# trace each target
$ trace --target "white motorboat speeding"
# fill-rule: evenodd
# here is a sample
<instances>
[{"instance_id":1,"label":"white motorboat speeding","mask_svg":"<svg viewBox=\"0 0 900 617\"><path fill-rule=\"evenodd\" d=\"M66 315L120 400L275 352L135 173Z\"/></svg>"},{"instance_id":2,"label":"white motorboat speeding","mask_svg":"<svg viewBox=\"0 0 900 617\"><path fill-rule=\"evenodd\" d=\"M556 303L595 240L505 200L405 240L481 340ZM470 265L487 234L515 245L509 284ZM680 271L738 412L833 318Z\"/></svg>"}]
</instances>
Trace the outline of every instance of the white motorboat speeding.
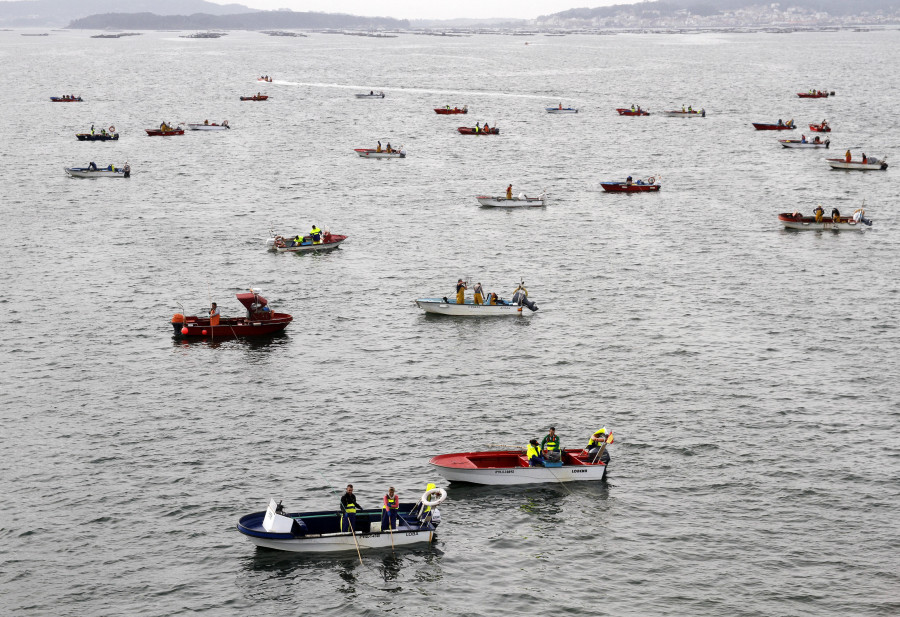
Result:
<instances>
[{"instance_id":1,"label":"white motorboat speeding","mask_svg":"<svg viewBox=\"0 0 900 617\"><path fill-rule=\"evenodd\" d=\"M106 177L123 178L129 178L131 169L127 161L124 165L119 166L112 164L105 167L98 167L93 161L86 167L64 167L64 171L71 177L90 178Z\"/></svg>"},{"instance_id":2,"label":"white motorboat speeding","mask_svg":"<svg viewBox=\"0 0 900 617\"><path fill-rule=\"evenodd\" d=\"M342 511L319 511L300 513L286 513L280 503L271 500L266 511L249 514L240 518L236 529L257 546L285 551L311 553L340 552L352 552L370 549L389 549L401 546L429 543L433 540L435 530L440 521L440 511L435 507L446 499L446 489L434 488L427 491L416 504L399 504L396 526L392 529L385 522L382 510L356 510L353 533L349 532L349 526L342 523Z\"/></svg>"},{"instance_id":3,"label":"white motorboat speeding","mask_svg":"<svg viewBox=\"0 0 900 617\"><path fill-rule=\"evenodd\" d=\"M468 285L463 283L462 291L458 291L456 300L450 300L446 297L440 298L421 298L415 300L416 305L427 313L454 316L464 316L471 317L516 316L538 311L537 305L528 298L528 293L522 282L515 290L511 299L507 301L501 298L495 293L489 293L483 299L485 303L475 303L473 298L464 298L464 292ZM522 310L528 308L528 313Z\"/></svg>"},{"instance_id":4,"label":"white motorboat speeding","mask_svg":"<svg viewBox=\"0 0 900 617\"><path fill-rule=\"evenodd\" d=\"M516 196L509 197L503 196L499 196L477 195L476 198L480 205L487 207L512 208L535 207L540 207L545 206L546 192L542 192L538 197L528 197L524 192Z\"/></svg>"},{"instance_id":5,"label":"white motorboat speeding","mask_svg":"<svg viewBox=\"0 0 900 617\"><path fill-rule=\"evenodd\" d=\"M206 122L202 123L189 123L187 125L190 130L206 131L227 130L231 128L227 120L225 120L220 124Z\"/></svg>"}]
</instances>

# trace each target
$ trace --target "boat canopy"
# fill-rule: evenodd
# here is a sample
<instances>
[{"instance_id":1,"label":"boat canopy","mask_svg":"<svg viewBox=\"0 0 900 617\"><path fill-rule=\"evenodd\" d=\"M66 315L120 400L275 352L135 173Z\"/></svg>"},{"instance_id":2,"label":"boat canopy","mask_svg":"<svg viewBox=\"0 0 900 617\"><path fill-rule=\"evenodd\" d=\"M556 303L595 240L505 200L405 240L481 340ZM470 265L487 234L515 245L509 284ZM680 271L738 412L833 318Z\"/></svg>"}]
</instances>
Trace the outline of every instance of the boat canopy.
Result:
<instances>
[{"instance_id":1,"label":"boat canopy","mask_svg":"<svg viewBox=\"0 0 900 617\"><path fill-rule=\"evenodd\" d=\"M257 293L253 292L237 293L236 296L237 298L248 311L256 311L267 305L268 303L266 299Z\"/></svg>"}]
</instances>

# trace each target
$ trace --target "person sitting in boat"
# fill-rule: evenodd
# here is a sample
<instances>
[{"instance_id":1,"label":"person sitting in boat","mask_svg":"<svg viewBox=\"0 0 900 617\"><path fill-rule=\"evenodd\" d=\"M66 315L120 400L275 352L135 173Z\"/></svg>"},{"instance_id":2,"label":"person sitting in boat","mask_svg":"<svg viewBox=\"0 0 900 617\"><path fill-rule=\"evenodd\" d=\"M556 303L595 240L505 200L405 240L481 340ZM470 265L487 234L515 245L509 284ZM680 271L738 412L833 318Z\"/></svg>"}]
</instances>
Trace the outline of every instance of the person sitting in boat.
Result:
<instances>
[{"instance_id":1,"label":"person sitting in boat","mask_svg":"<svg viewBox=\"0 0 900 617\"><path fill-rule=\"evenodd\" d=\"M682 113L685 113L686 112L685 105L682 105Z\"/></svg>"},{"instance_id":2,"label":"person sitting in boat","mask_svg":"<svg viewBox=\"0 0 900 617\"><path fill-rule=\"evenodd\" d=\"M388 142L386 146L385 151L388 153L393 153L394 151L394 150L389 142Z\"/></svg>"},{"instance_id":3,"label":"person sitting in boat","mask_svg":"<svg viewBox=\"0 0 900 617\"><path fill-rule=\"evenodd\" d=\"M300 234L298 234L293 240L293 245L295 246L299 246L303 243L304 239L304 237Z\"/></svg>"},{"instance_id":4,"label":"person sitting in boat","mask_svg":"<svg viewBox=\"0 0 900 617\"><path fill-rule=\"evenodd\" d=\"M785 126L789 127L793 127L794 125L794 121L792 117L785 125Z\"/></svg>"},{"instance_id":5,"label":"person sitting in boat","mask_svg":"<svg viewBox=\"0 0 900 617\"><path fill-rule=\"evenodd\" d=\"M609 455L604 446L607 442L607 432L604 427L595 432L591 437L588 444L585 449L587 453L587 460L594 463L599 456L599 462L607 463L610 459Z\"/></svg>"},{"instance_id":6,"label":"person sitting in boat","mask_svg":"<svg viewBox=\"0 0 900 617\"><path fill-rule=\"evenodd\" d=\"M399 497L394 487L390 487L388 493L384 495L383 502L382 522L381 527L382 531L386 529L396 529L399 509Z\"/></svg>"},{"instance_id":7,"label":"person sitting in boat","mask_svg":"<svg viewBox=\"0 0 900 617\"><path fill-rule=\"evenodd\" d=\"M635 112L636 111L635 106L633 103L630 109L631 112Z\"/></svg>"},{"instance_id":8,"label":"person sitting in boat","mask_svg":"<svg viewBox=\"0 0 900 617\"><path fill-rule=\"evenodd\" d=\"M784 126L783 120L781 119L779 119L777 123L777 126Z\"/></svg>"},{"instance_id":9,"label":"person sitting in boat","mask_svg":"<svg viewBox=\"0 0 900 617\"><path fill-rule=\"evenodd\" d=\"M353 492L353 485L348 483L345 494L341 497L340 504L340 510L342 514L340 531L345 532L351 532L355 533L356 527L356 515L357 509L362 509L362 506L357 502Z\"/></svg>"},{"instance_id":10,"label":"person sitting in boat","mask_svg":"<svg viewBox=\"0 0 900 617\"><path fill-rule=\"evenodd\" d=\"M804 133L803 135L802 133L800 143L807 143L807 140Z\"/></svg>"},{"instance_id":11,"label":"person sitting in boat","mask_svg":"<svg viewBox=\"0 0 900 617\"><path fill-rule=\"evenodd\" d=\"M486 122L484 126L482 127L482 131L486 133L490 133L490 128L488 123Z\"/></svg>"},{"instance_id":12,"label":"person sitting in boat","mask_svg":"<svg viewBox=\"0 0 900 617\"><path fill-rule=\"evenodd\" d=\"M868 160L868 159L867 155L863 152L861 156L862 162L863 164L867 164Z\"/></svg>"},{"instance_id":13,"label":"person sitting in boat","mask_svg":"<svg viewBox=\"0 0 900 617\"><path fill-rule=\"evenodd\" d=\"M688 113L693 113L692 105L691 107L689 104L688 109Z\"/></svg>"},{"instance_id":14,"label":"person sitting in boat","mask_svg":"<svg viewBox=\"0 0 900 617\"><path fill-rule=\"evenodd\" d=\"M481 132L480 122L476 122L475 131L476 134L480 132Z\"/></svg>"},{"instance_id":15,"label":"person sitting in boat","mask_svg":"<svg viewBox=\"0 0 900 617\"><path fill-rule=\"evenodd\" d=\"M816 135L813 141L813 143L817 144L821 143L821 139L820 136Z\"/></svg>"},{"instance_id":16,"label":"person sitting in boat","mask_svg":"<svg viewBox=\"0 0 900 617\"><path fill-rule=\"evenodd\" d=\"M642 186L646 183L642 180L644 179L639 179L634 183L637 185Z\"/></svg>"},{"instance_id":17,"label":"person sitting in boat","mask_svg":"<svg viewBox=\"0 0 900 617\"><path fill-rule=\"evenodd\" d=\"M526 457L530 466L544 466L545 460L541 454L537 439L531 439L526 450Z\"/></svg>"},{"instance_id":18,"label":"person sitting in boat","mask_svg":"<svg viewBox=\"0 0 900 617\"><path fill-rule=\"evenodd\" d=\"M626 179L626 186L631 186L633 182L632 178L633 177L629 175Z\"/></svg>"},{"instance_id":19,"label":"person sitting in boat","mask_svg":"<svg viewBox=\"0 0 900 617\"><path fill-rule=\"evenodd\" d=\"M451 107L448 105L450 104L446 105L446 110L449 110L447 111L451 110Z\"/></svg>"},{"instance_id":20,"label":"person sitting in boat","mask_svg":"<svg viewBox=\"0 0 900 617\"><path fill-rule=\"evenodd\" d=\"M313 244L321 244L321 229L314 224L311 229L310 236Z\"/></svg>"},{"instance_id":21,"label":"person sitting in boat","mask_svg":"<svg viewBox=\"0 0 900 617\"><path fill-rule=\"evenodd\" d=\"M512 200L512 184L509 184L506 190L506 199L508 200Z\"/></svg>"},{"instance_id":22,"label":"person sitting in boat","mask_svg":"<svg viewBox=\"0 0 900 617\"><path fill-rule=\"evenodd\" d=\"M225 127L229 127L229 125L228 120L223 120L221 126Z\"/></svg>"},{"instance_id":23,"label":"person sitting in boat","mask_svg":"<svg viewBox=\"0 0 900 617\"><path fill-rule=\"evenodd\" d=\"M376 149L376 153L381 153L382 151L382 146L380 141L378 141L377 144Z\"/></svg>"},{"instance_id":24,"label":"person sitting in boat","mask_svg":"<svg viewBox=\"0 0 900 617\"><path fill-rule=\"evenodd\" d=\"M483 305L483 290L482 286L480 282L477 282L473 290L474 296L473 302L477 305Z\"/></svg>"},{"instance_id":25,"label":"person sitting in boat","mask_svg":"<svg viewBox=\"0 0 900 617\"><path fill-rule=\"evenodd\" d=\"M208 118L204 120L204 125L208 126L209 124Z\"/></svg>"},{"instance_id":26,"label":"person sitting in boat","mask_svg":"<svg viewBox=\"0 0 900 617\"><path fill-rule=\"evenodd\" d=\"M831 214L833 224L834 223L839 223L840 221L841 216L838 208L833 208Z\"/></svg>"},{"instance_id":27,"label":"person sitting in boat","mask_svg":"<svg viewBox=\"0 0 900 617\"><path fill-rule=\"evenodd\" d=\"M545 459L552 462L560 461L561 459L560 439L555 432L555 427L551 426L547 435L543 439L540 447Z\"/></svg>"},{"instance_id":28,"label":"person sitting in boat","mask_svg":"<svg viewBox=\"0 0 900 617\"><path fill-rule=\"evenodd\" d=\"M213 302L209 311L210 322L210 326L214 326L219 325L220 321L220 311L215 302Z\"/></svg>"},{"instance_id":29,"label":"person sitting in boat","mask_svg":"<svg viewBox=\"0 0 900 617\"><path fill-rule=\"evenodd\" d=\"M495 306L499 304L500 304L500 300L498 294L497 296L496 292L491 292L489 295L489 303L491 306Z\"/></svg>"},{"instance_id":30,"label":"person sitting in boat","mask_svg":"<svg viewBox=\"0 0 900 617\"><path fill-rule=\"evenodd\" d=\"M848 163L850 163L852 159L852 155L850 150L848 149L845 154L845 161Z\"/></svg>"},{"instance_id":31,"label":"person sitting in boat","mask_svg":"<svg viewBox=\"0 0 900 617\"><path fill-rule=\"evenodd\" d=\"M97 166L95 162L90 162L88 168L91 171L96 171L98 170Z\"/></svg>"},{"instance_id":32,"label":"person sitting in boat","mask_svg":"<svg viewBox=\"0 0 900 617\"><path fill-rule=\"evenodd\" d=\"M468 288L466 283L462 279L458 279L458 282L456 286L456 304L464 304L465 298L465 292Z\"/></svg>"},{"instance_id":33,"label":"person sitting in boat","mask_svg":"<svg viewBox=\"0 0 900 617\"><path fill-rule=\"evenodd\" d=\"M824 215L824 210L820 204L819 204L814 211L815 221L817 223L821 223Z\"/></svg>"}]
</instances>

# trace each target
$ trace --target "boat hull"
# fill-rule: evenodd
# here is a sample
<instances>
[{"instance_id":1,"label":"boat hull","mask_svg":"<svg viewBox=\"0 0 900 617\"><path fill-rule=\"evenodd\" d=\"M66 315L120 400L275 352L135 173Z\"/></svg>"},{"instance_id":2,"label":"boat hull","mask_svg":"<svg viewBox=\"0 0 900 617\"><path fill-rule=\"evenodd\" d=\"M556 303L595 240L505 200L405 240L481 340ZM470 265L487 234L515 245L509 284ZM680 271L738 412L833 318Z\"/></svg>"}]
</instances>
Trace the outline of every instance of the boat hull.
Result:
<instances>
[{"instance_id":1,"label":"boat hull","mask_svg":"<svg viewBox=\"0 0 900 617\"><path fill-rule=\"evenodd\" d=\"M830 141L825 141L817 143L811 142L802 142L799 140L779 140L779 143L785 148L808 149L825 148L829 148Z\"/></svg>"},{"instance_id":2,"label":"boat hull","mask_svg":"<svg viewBox=\"0 0 900 617\"><path fill-rule=\"evenodd\" d=\"M784 125L760 123L752 123L752 124L756 130L793 130L796 128L792 125Z\"/></svg>"},{"instance_id":3,"label":"boat hull","mask_svg":"<svg viewBox=\"0 0 900 617\"><path fill-rule=\"evenodd\" d=\"M529 467L523 451L499 451L446 454L433 457L428 464L435 466L448 481L488 485L525 485L563 482L598 481L604 480L608 466L602 462L588 463L583 455L579 456L580 450L569 449L564 451L562 458L563 465L556 467Z\"/></svg>"},{"instance_id":4,"label":"boat hull","mask_svg":"<svg viewBox=\"0 0 900 617\"><path fill-rule=\"evenodd\" d=\"M231 126L225 125L220 125L214 124L210 125L204 124L187 124L189 130L208 131L212 131L229 130Z\"/></svg>"},{"instance_id":5,"label":"boat hull","mask_svg":"<svg viewBox=\"0 0 900 617\"><path fill-rule=\"evenodd\" d=\"M797 93L798 98L807 98L811 99L820 98L828 98L829 93L825 92L819 93Z\"/></svg>"},{"instance_id":6,"label":"boat hull","mask_svg":"<svg viewBox=\"0 0 900 617\"><path fill-rule=\"evenodd\" d=\"M130 177L130 172L127 172L123 169L117 167L115 171L110 170L103 168L95 170L92 170L88 168L64 168L65 172L71 177L88 178L98 178L102 177L117 178L126 178Z\"/></svg>"},{"instance_id":7,"label":"boat hull","mask_svg":"<svg viewBox=\"0 0 900 617\"><path fill-rule=\"evenodd\" d=\"M405 158L407 153L398 151L390 152L378 152L374 149L357 149L353 150L361 157L366 158Z\"/></svg>"},{"instance_id":8,"label":"boat hull","mask_svg":"<svg viewBox=\"0 0 900 617\"><path fill-rule=\"evenodd\" d=\"M508 199L504 196L476 196L476 198L481 205L487 207L510 208L541 207L545 205L544 196L530 198L526 197L522 199L515 197Z\"/></svg>"},{"instance_id":9,"label":"boat hull","mask_svg":"<svg viewBox=\"0 0 900 617\"><path fill-rule=\"evenodd\" d=\"M603 183L602 181L601 186L606 192L617 193L655 192L659 191L662 186L658 184L646 184L642 185L632 184L630 186L622 182L613 182Z\"/></svg>"},{"instance_id":10,"label":"boat hull","mask_svg":"<svg viewBox=\"0 0 900 617\"><path fill-rule=\"evenodd\" d=\"M84 134L76 134L76 138L80 141L102 141L119 140L119 133L111 134L104 134L102 133L98 134L94 134L86 133Z\"/></svg>"},{"instance_id":11,"label":"boat hull","mask_svg":"<svg viewBox=\"0 0 900 617\"><path fill-rule=\"evenodd\" d=\"M806 230L852 230L861 231L865 229L866 225L855 221L850 217L840 217L837 223L830 217L824 217L820 222L816 222L815 217L806 217L785 213L779 214L779 220L787 229Z\"/></svg>"},{"instance_id":12,"label":"boat hull","mask_svg":"<svg viewBox=\"0 0 900 617\"><path fill-rule=\"evenodd\" d=\"M467 114L469 110L465 109L455 108L451 109L441 108L434 108L435 113L441 115L446 115Z\"/></svg>"},{"instance_id":13,"label":"boat hull","mask_svg":"<svg viewBox=\"0 0 900 617\"><path fill-rule=\"evenodd\" d=\"M833 169L854 170L866 171L873 170L886 170L888 166L887 162L880 161L873 163L864 163L856 161L846 162L845 159L830 158L825 160Z\"/></svg>"},{"instance_id":14,"label":"boat hull","mask_svg":"<svg viewBox=\"0 0 900 617\"><path fill-rule=\"evenodd\" d=\"M545 108L546 112L552 114L571 114L578 113L578 109L574 108L561 108L563 109L551 107L549 108Z\"/></svg>"},{"instance_id":15,"label":"boat hull","mask_svg":"<svg viewBox=\"0 0 900 617\"><path fill-rule=\"evenodd\" d=\"M633 110L626 108L617 108L616 110L619 115L624 116L648 116L651 114L644 110Z\"/></svg>"},{"instance_id":16,"label":"boat hull","mask_svg":"<svg viewBox=\"0 0 900 617\"><path fill-rule=\"evenodd\" d=\"M531 313L531 311L523 311L524 306L514 305L491 305L487 304L475 305L471 299L467 299L465 304L456 304L452 302L445 302L440 298L416 299L416 305L427 313L452 316L479 317L502 317L519 316Z\"/></svg>"},{"instance_id":17,"label":"boat hull","mask_svg":"<svg viewBox=\"0 0 900 617\"><path fill-rule=\"evenodd\" d=\"M355 94L356 99L382 99L386 97L383 92L372 94Z\"/></svg>"},{"instance_id":18,"label":"boat hull","mask_svg":"<svg viewBox=\"0 0 900 617\"><path fill-rule=\"evenodd\" d=\"M338 248L347 238L347 236L339 235L330 235L331 241L327 242L324 241L318 244L314 244L310 243L298 245L288 245L289 240L279 237L269 238L266 243L269 250L275 251L280 253L285 252L327 252ZM288 237L296 237L296 235Z\"/></svg>"},{"instance_id":19,"label":"boat hull","mask_svg":"<svg viewBox=\"0 0 900 617\"><path fill-rule=\"evenodd\" d=\"M705 117L705 111L686 111L671 110L662 112L662 115L668 117L691 118L696 118Z\"/></svg>"},{"instance_id":20,"label":"boat hull","mask_svg":"<svg viewBox=\"0 0 900 617\"><path fill-rule=\"evenodd\" d=\"M72 98L50 97L52 102L62 103L83 102L82 97Z\"/></svg>"},{"instance_id":21,"label":"boat hull","mask_svg":"<svg viewBox=\"0 0 900 617\"><path fill-rule=\"evenodd\" d=\"M814 132L822 132L824 133L831 132L831 127L826 125L818 125L810 124L809 129Z\"/></svg>"},{"instance_id":22,"label":"boat hull","mask_svg":"<svg viewBox=\"0 0 900 617\"><path fill-rule=\"evenodd\" d=\"M187 339L223 339L256 337L274 334L282 331L292 322L292 316L285 314L275 313L272 318L264 320L254 320L243 318L221 318L219 325L211 326L209 318L186 317L184 322L172 322L176 337ZM188 330L186 334L181 331L185 326Z\"/></svg>"},{"instance_id":23,"label":"boat hull","mask_svg":"<svg viewBox=\"0 0 900 617\"><path fill-rule=\"evenodd\" d=\"M259 96L253 96L249 97L241 96L240 99L242 101L264 101L268 99L268 95L261 95Z\"/></svg>"},{"instance_id":24,"label":"boat hull","mask_svg":"<svg viewBox=\"0 0 900 617\"><path fill-rule=\"evenodd\" d=\"M150 136L167 136L184 135L185 132L184 129L176 129L165 131L158 129L145 129L146 133Z\"/></svg>"},{"instance_id":25,"label":"boat hull","mask_svg":"<svg viewBox=\"0 0 900 617\"><path fill-rule=\"evenodd\" d=\"M473 127L458 127L458 133L465 135L496 135L500 133L500 129L492 127L487 131L480 129L476 132L476 129Z\"/></svg>"}]
</instances>

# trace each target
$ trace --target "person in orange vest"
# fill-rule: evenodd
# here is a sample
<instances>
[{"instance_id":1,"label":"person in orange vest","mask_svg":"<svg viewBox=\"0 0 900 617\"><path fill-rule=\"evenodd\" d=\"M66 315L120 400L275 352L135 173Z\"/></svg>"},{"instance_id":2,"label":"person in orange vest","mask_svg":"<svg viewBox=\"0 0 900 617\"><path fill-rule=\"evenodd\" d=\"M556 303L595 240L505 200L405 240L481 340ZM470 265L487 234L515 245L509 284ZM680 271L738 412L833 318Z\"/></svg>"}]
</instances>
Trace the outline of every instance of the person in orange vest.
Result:
<instances>
[{"instance_id":1,"label":"person in orange vest","mask_svg":"<svg viewBox=\"0 0 900 617\"><path fill-rule=\"evenodd\" d=\"M382 525L382 530L388 529L396 529L399 509L399 496L395 491L394 487L390 487L388 493L384 495L383 502Z\"/></svg>"},{"instance_id":2,"label":"person in orange vest","mask_svg":"<svg viewBox=\"0 0 900 617\"><path fill-rule=\"evenodd\" d=\"M845 161L848 163L850 163L852 159L852 155L850 150L848 149L845 154Z\"/></svg>"},{"instance_id":3,"label":"person in orange vest","mask_svg":"<svg viewBox=\"0 0 900 617\"><path fill-rule=\"evenodd\" d=\"M506 190L506 199L511 201L512 197L512 184L509 184Z\"/></svg>"},{"instance_id":4,"label":"person in orange vest","mask_svg":"<svg viewBox=\"0 0 900 617\"><path fill-rule=\"evenodd\" d=\"M215 326L219 325L220 321L220 311L215 302L213 302L209 311L210 321L210 326Z\"/></svg>"}]
</instances>

